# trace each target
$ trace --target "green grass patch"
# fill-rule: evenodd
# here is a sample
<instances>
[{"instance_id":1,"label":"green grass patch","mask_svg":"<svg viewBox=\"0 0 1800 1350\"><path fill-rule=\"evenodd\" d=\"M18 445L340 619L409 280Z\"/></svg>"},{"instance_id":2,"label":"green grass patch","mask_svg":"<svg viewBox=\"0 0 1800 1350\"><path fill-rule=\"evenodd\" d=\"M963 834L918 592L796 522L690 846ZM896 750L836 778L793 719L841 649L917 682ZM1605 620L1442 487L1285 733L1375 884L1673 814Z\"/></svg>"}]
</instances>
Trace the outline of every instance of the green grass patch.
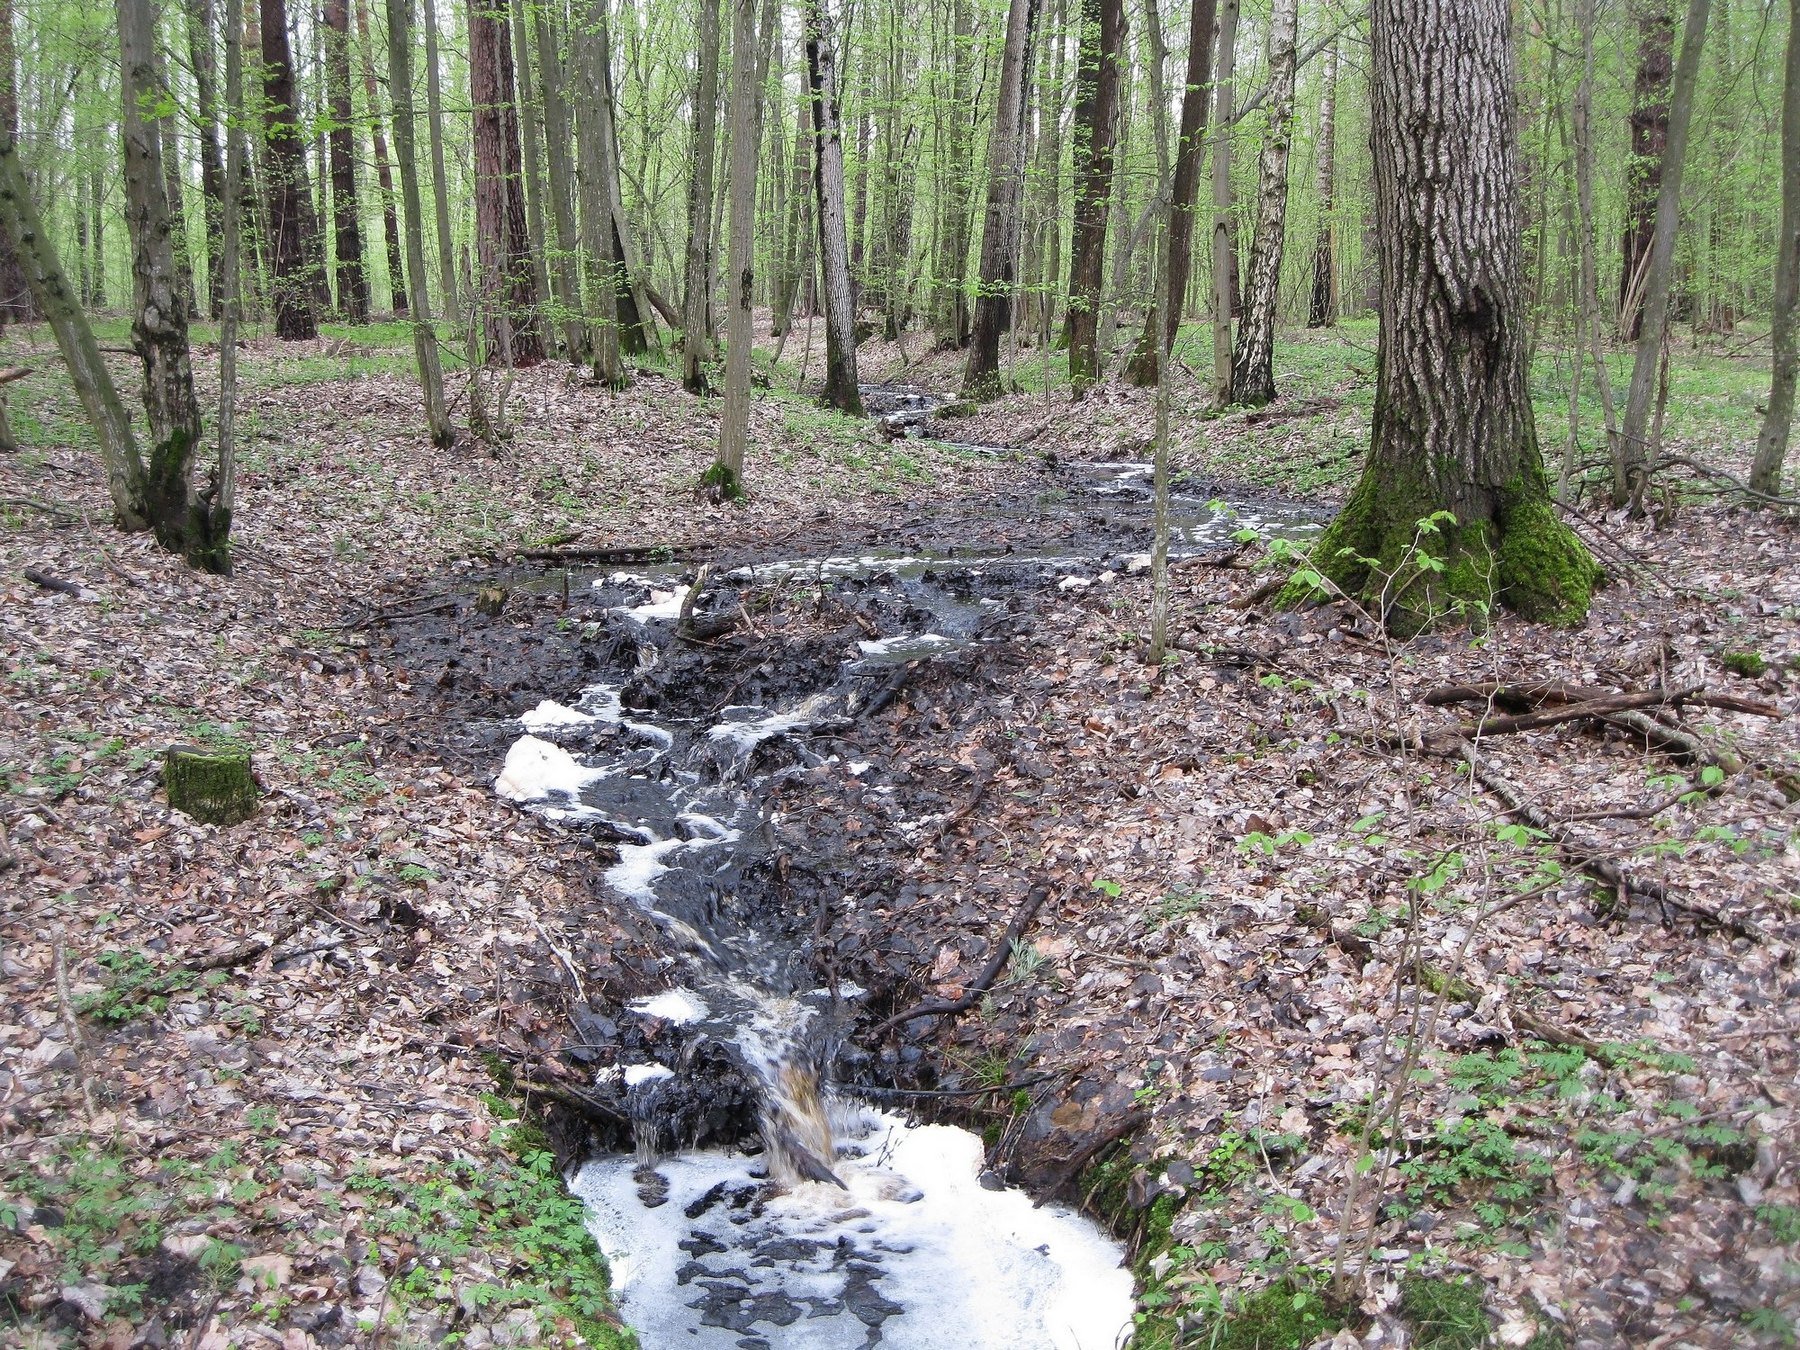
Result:
<instances>
[{"instance_id":1,"label":"green grass patch","mask_svg":"<svg viewBox=\"0 0 1800 1350\"><path fill-rule=\"evenodd\" d=\"M1476 1350L1484 1344L1490 1331L1490 1321L1484 1306L1484 1289L1474 1277L1454 1277L1411 1275L1402 1281L1400 1310L1415 1333L1411 1343L1419 1350Z\"/></svg>"}]
</instances>

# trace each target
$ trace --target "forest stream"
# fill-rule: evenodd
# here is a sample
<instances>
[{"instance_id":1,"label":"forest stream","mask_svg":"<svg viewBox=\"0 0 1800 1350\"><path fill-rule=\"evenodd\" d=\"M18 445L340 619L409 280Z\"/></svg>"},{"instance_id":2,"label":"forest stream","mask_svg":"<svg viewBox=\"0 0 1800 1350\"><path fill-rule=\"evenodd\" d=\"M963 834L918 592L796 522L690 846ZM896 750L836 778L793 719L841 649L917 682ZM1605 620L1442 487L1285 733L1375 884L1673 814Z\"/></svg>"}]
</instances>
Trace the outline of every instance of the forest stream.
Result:
<instances>
[{"instance_id":1,"label":"forest stream","mask_svg":"<svg viewBox=\"0 0 1800 1350\"><path fill-rule=\"evenodd\" d=\"M968 1131L875 1108L857 1089L879 1070L852 1042L864 991L826 971L807 905L794 903L772 828L803 811L771 794L828 758L830 738L888 702L913 667L998 641L1034 599L1083 588L1109 569L1142 570L1149 466L1110 461L1064 465L1070 492L1048 514L1088 516L1106 547L1086 552L1053 533L1008 540L1003 552L949 548L832 550L697 573L683 562L600 572L584 580L613 652L605 677L522 715L494 790L569 829L594 832L617 848L605 882L653 920L666 946L670 988L632 1003L620 1021L641 1023L660 1055L601 1068L592 1087L630 1116L632 1149L590 1159L572 1178L611 1268L622 1311L646 1346L980 1348L1025 1345L1094 1349L1118 1344L1132 1320L1132 1281L1116 1242L1075 1211L1033 1200L986 1168L982 1140ZM761 587L847 595L883 617L882 634L860 642L850 659L801 659L786 676L734 695L746 681L714 662L702 635L725 628ZM1301 536L1317 527L1312 511L1181 495L1173 510L1176 554L1219 550L1244 529ZM917 390L870 388L870 411L896 435L926 434L936 399ZM721 1128L720 1074L749 1085L756 1130Z\"/></svg>"}]
</instances>

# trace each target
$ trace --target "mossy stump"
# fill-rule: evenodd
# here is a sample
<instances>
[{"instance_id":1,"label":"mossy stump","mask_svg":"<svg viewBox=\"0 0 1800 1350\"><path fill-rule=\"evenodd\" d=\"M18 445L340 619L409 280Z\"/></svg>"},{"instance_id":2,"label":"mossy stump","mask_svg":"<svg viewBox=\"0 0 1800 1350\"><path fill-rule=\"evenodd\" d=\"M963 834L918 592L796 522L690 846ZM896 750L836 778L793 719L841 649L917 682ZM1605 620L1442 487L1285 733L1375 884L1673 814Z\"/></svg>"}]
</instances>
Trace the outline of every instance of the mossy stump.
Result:
<instances>
[{"instance_id":1,"label":"mossy stump","mask_svg":"<svg viewBox=\"0 0 1800 1350\"><path fill-rule=\"evenodd\" d=\"M164 785L170 806L203 823L223 825L237 824L256 813L258 794L248 750L240 747L204 748L188 745L172 745L165 752Z\"/></svg>"},{"instance_id":2,"label":"mossy stump","mask_svg":"<svg viewBox=\"0 0 1800 1350\"><path fill-rule=\"evenodd\" d=\"M506 606L509 594L505 587L498 585L483 585L475 592L475 607L478 613L486 617L495 618L499 617Z\"/></svg>"}]
</instances>

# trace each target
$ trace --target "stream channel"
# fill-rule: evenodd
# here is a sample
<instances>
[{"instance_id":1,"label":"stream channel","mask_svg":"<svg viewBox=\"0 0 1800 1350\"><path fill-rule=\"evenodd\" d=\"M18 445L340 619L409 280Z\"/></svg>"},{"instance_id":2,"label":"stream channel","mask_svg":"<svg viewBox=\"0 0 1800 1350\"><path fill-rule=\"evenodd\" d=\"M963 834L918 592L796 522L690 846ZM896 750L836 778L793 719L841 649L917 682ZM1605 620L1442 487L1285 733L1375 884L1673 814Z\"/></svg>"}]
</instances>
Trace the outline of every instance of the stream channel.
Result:
<instances>
[{"instance_id":1,"label":"stream channel","mask_svg":"<svg viewBox=\"0 0 1800 1350\"><path fill-rule=\"evenodd\" d=\"M792 784L832 754L833 736L876 712L911 667L1002 641L1027 607L1148 566L1149 465L1123 461L1061 464L1056 510L1107 522L1072 549L1069 530L1009 541L1003 550L883 547L724 566L703 576L681 562L599 573L587 581L611 645L602 678L521 716L494 790L568 829L591 832L617 849L605 881L655 924L667 954L668 989L632 1002L616 1021L622 1062L598 1070L591 1086L629 1115L635 1149L588 1160L570 1182L611 1265L620 1310L647 1350L892 1347L896 1350L998 1350L999 1346L1102 1350L1123 1343L1132 1322L1132 1280L1117 1243L1082 1215L1032 1198L986 1170L981 1139L952 1125L918 1123L858 1097L872 1060L852 1043L864 992L826 972L810 911L787 896L785 869L772 866L775 826L794 832ZM736 623L746 597L770 587L854 596L886 633L812 658L802 679L766 684L706 669L706 634ZM1234 504L1181 491L1173 497L1173 557L1224 550L1241 529L1299 538L1318 528L1318 513L1298 505ZM936 399L920 390L870 387L867 402L890 436L929 434ZM746 1086L757 1127L750 1138L721 1139L704 1080L724 1062Z\"/></svg>"}]
</instances>

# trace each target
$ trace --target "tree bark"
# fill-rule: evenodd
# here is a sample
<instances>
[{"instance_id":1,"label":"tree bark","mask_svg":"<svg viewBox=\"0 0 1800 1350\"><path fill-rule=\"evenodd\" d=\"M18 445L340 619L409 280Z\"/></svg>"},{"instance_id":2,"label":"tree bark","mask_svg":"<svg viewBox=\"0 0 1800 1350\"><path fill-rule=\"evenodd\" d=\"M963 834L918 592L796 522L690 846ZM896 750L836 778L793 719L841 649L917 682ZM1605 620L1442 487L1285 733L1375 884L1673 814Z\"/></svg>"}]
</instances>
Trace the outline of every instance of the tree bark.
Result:
<instances>
[{"instance_id":1,"label":"tree bark","mask_svg":"<svg viewBox=\"0 0 1800 1350\"><path fill-rule=\"evenodd\" d=\"M219 202L220 387L218 410L218 466L213 510L215 521L227 538L235 510L236 470L237 343L242 313L242 238L244 183L243 109L244 103L242 25L244 0L226 0L224 117L225 123L224 160Z\"/></svg>"},{"instance_id":2,"label":"tree bark","mask_svg":"<svg viewBox=\"0 0 1800 1350\"><path fill-rule=\"evenodd\" d=\"M1782 120L1782 214L1777 246L1771 332L1773 353L1771 390L1748 485L1756 492L1778 496L1794 411L1796 378L1800 371L1800 354L1796 340L1796 306L1800 301L1800 0L1790 0L1790 28L1787 42Z\"/></svg>"},{"instance_id":3,"label":"tree bark","mask_svg":"<svg viewBox=\"0 0 1800 1350\"><path fill-rule=\"evenodd\" d=\"M431 164L440 282L447 317L452 323L461 324L455 251L448 195L448 182L443 142L443 122L438 32L433 0L423 0L423 10L427 83L427 122ZM390 95L397 99L397 92L390 89Z\"/></svg>"},{"instance_id":4,"label":"tree bark","mask_svg":"<svg viewBox=\"0 0 1800 1350\"><path fill-rule=\"evenodd\" d=\"M1163 272L1163 284L1149 309L1143 336L1134 355L1129 378L1142 388L1156 384L1163 357L1172 351L1186 303L1192 263L1194 227L1209 108L1216 5L1215 0L1192 0L1188 52L1167 224L1167 265Z\"/></svg>"},{"instance_id":5,"label":"tree bark","mask_svg":"<svg viewBox=\"0 0 1800 1350\"><path fill-rule=\"evenodd\" d=\"M266 155L265 181L271 274L269 282L277 336L289 342L317 337L316 290L318 282L305 235L312 214L303 140L298 122L294 75L288 38L285 0L259 0Z\"/></svg>"},{"instance_id":6,"label":"tree bark","mask_svg":"<svg viewBox=\"0 0 1800 1350\"><path fill-rule=\"evenodd\" d=\"M159 137L160 167L163 178L165 208L169 224L168 234L176 280L176 297L187 317L197 313L196 290L186 221L184 176L181 169L180 151L174 117L159 117L154 124ZM168 82L165 64L158 58L154 68L156 79L154 98L162 100L165 107L178 107Z\"/></svg>"},{"instance_id":7,"label":"tree bark","mask_svg":"<svg viewBox=\"0 0 1800 1350\"><path fill-rule=\"evenodd\" d=\"M541 314L550 304L551 294L544 252L546 236L542 203L544 194L539 137L541 110L531 66L530 42L527 30L526 0L512 0L510 22L519 100L518 109L523 151L523 174L527 219L527 236L537 308Z\"/></svg>"},{"instance_id":8,"label":"tree bark","mask_svg":"<svg viewBox=\"0 0 1800 1350\"><path fill-rule=\"evenodd\" d=\"M0 235L0 329L8 323L28 322L38 317L23 264L3 235ZM10 140L17 135L16 63L13 32L12 0L0 0L0 133ZM83 214L78 201L76 214L79 220Z\"/></svg>"},{"instance_id":9,"label":"tree bark","mask_svg":"<svg viewBox=\"0 0 1800 1350\"><path fill-rule=\"evenodd\" d=\"M818 247L823 277L823 306L826 322L824 403L852 415L861 416L863 409L860 397L852 289L846 231L843 162L835 59L830 22L823 0L805 0L806 40L814 147Z\"/></svg>"},{"instance_id":10,"label":"tree bark","mask_svg":"<svg viewBox=\"0 0 1800 1350\"><path fill-rule=\"evenodd\" d=\"M1072 394L1078 400L1099 377L1098 321L1108 219L1110 213L1114 164L1113 149L1119 111L1119 63L1124 37L1123 0L1081 0L1079 45L1075 91L1073 143L1075 194L1065 332Z\"/></svg>"},{"instance_id":11,"label":"tree bark","mask_svg":"<svg viewBox=\"0 0 1800 1350\"><path fill-rule=\"evenodd\" d=\"M995 119L989 142L987 199L983 225L978 288L962 394L968 399L990 399L1001 393L999 344L1010 326L1018 260L1018 244L1023 204L1024 132L1028 103L1025 72L1037 15L1037 0L1009 0Z\"/></svg>"},{"instance_id":12,"label":"tree bark","mask_svg":"<svg viewBox=\"0 0 1800 1350\"><path fill-rule=\"evenodd\" d=\"M790 184L780 247L779 271L775 283L773 302L773 335L783 339L790 330L801 279L801 265L811 221L809 199L812 194L810 140L810 97L803 94L797 107Z\"/></svg>"},{"instance_id":13,"label":"tree bark","mask_svg":"<svg viewBox=\"0 0 1800 1350\"><path fill-rule=\"evenodd\" d=\"M1230 185L1232 104L1236 33L1240 0L1220 0L1218 22L1217 88L1213 122L1216 130L1212 152L1214 212L1211 247L1212 283L1212 348L1215 402L1222 407L1230 402L1232 377L1232 340L1231 319L1235 311L1236 282Z\"/></svg>"},{"instance_id":14,"label":"tree bark","mask_svg":"<svg viewBox=\"0 0 1800 1350\"><path fill-rule=\"evenodd\" d=\"M483 320L485 361L525 368L540 362L545 354L535 304L535 287L521 173L522 162L513 67L503 0L471 0L468 19L479 271L478 299Z\"/></svg>"},{"instance_id":15,"label":"tree bark","mask_svg":"<svg viewBox=\"0 0 1800 1350\"><path fill-rule=\"evenodd\" d=\"M933 274L934 293L932 326L940 346L959 350L969 342L971 317L966 281L970 236L969 180L972 154L972 118L968 112L972 98L975 42L971 0L952 0L952 25L950 63L950 114L945 137L945 158L940 190L944 220Z\"/></svg>"},{"instance_id":16,"label":"tree bark","mask_svg":"<svg viewBox=\"0 0 1800 1350\"><path fill-rule=\"evenodd\" d=\"M581 93L575 109L580 182L580 216L586 276L586 310L590 333L590 356L594 378L611 389L623 389L626 379L622 354L616 268L611 238L612 226L608 184L609 154L601 112L606 93L601 27L605 0L590 0L585 13L578 15L573 41Z\"/></svg>"},{"instance_id":17,"label":"tree bark","mask_svg":"<svg viewBox=\"0 0 1800 1350\"><path fill-rule=\"evenodd\" d=\"M568 104L564 94L565 82L555 34L544 6L532 9L539 57L539 76L544 108L547 157L547 188L555 234L555 248L548 265L552 289L564 316L564 338L567 357L575 365L587 361L592 353L581 310L579 288L579 242L573 205L574 177L570 149L573 132Z\"/></svg>"},{"instance_id":18,"label":"tree bark","mask_svg":"<svg viewBox=\"0 0 1800 1350\"><path fill-rule=\"evenodd\" d=\"M1656 209L1669 136L1670 94L1675 27L1673 0L1630 0L1630 14L1639 31L1638 59L1630 124L1631 153L1627 168L1626 205L1618 295L1618 328L1622 337L1634 341L1641 333L1642 297L1654 235Z\"/></svg>"},{"instance_id":19,"label":"tree bark","mask_svg":"<svg viewBox=\"0 0 1800 1350\"><path fill-rule=\"evenodd\" d=\"M350 25L348 0L323 0L326 52L326 77L330 123L329 144L338 309L345 320L354 324L367 323L370 312L369 291L363 249L355 158L355 126L352 105L350 65Z\"/></svg>"},{"instance_id":20,"label":"tree bark","mask_svg":"<svg viewBox=\"0 0 1800 1350\"><path fill-rule=\"evenodd\" d=\"M1313 279L1309 305L1308 328L1316 329L1334 325L1337 311L1337 288L1335 262L1335 215L1336 95L1338 68L1338 44L1335 39L1326 51L1317 142L1316 194L1320 218L1313 262Z\"/></svg>"},{"instance_id":21,"label":"tree bark","mask_svg":"<svg viewBox=\"0 0 1800 1350\"><path fill-rule=\"evenodd\" d=\"M1493 603L1505 603L1527 617L1574 624L1584 616L1598 569L1555 514L1538 449L1527 382L1525 310L1509 0L1375 0L1371 7L1371 135L1382 281L1380 343L1372 442L1361 483L1312 552L1313 567L1402 631L1473 610L1478 624Z\"/></svg>"},{"instance_id":22,"label":"tree bark","mask_svg":"<svg viewBox=\"0 0 1800 1350\"><path fill-rule=\"evenodd\" d=\"M412 92L412 25L411 0L386 0L389 86L392 101L395 157L400 174L405 223L406 269L414 344L430 440L441 449L453 445L456 436L448 417L429 296L425 258L423 212L415 145L415 115Z\"/></svg>"},{"instance_id":23,"label":"tree bark","mask_svg":"<svg viewBox=\"0 0 1800 1350\"><path fill-rule=\"evenodd\" d=\"M207 314L216 321L222 317L223 287L221 254L223 221L223 181L224 169L218 137L217 75L214 48L214 10L212 0L186 0L184 15L190 60L196 87L204 230L203 235L207 279Z\"/></svg>"},{"instance_id":24,"label":"tree bark","mask_svg":"<svg viewBox=\"0 0 1800 1350\"><path fill-rule=\"evenodd\" d=\"M1601 398L1607 443L1616 479L1623 480L1624 472L1605 339L1601 322L1593 186L1595 173L1592 122L1592 102L1596 0L1577 0L1576 12L1584 71L1572 102L1571 120L1575 154L1575 172L1581 326L1587 337L1594 379ZM1573 383L1579 389L1579 377Z\"/></svg>"},{"instance_id":25,"label":"tree bark","mask_svg":"<svg viewBox=\"0 0 1800 1350\"><path fill-rule=\"evenodd\" d=\"M741 496L749 417L752 343L753 267L752 253L756 180L761 139L761 100L756 40L757 0L733 0L732 69L729 116L733 131L728 179L729 201L726 280L727 314L725 386L717 456L708 484L721 499ZM770 14L778 0L763 0Z\"/></svg>"},{"instance_id":26,"label":"tree bark","mask_svg":"<svg viewBox=\"0 0 1800 1350\"><path fill-rule=\"evenodd\" d=\"M1689 0L1681 50L1670 94L1667 138L1656 202L1655 220L1643 285L1637 351L1622 420L1620 456L1625 473L1613 482L1613 503L1619 506L1641 494L1654 450L1647 437L1657 371L1668 321L1675 246L1680 214L1680 196L1693 101L1710 0Z\"/></svg>"},{"instance_id":27,"label":"tree bark","mask_svg":"<svg viewBox=\"0 0 1800 1350\"><path fill-rule=\"evenodd\" d=\"M365 107L371 138L378 186L382 203L383 223L392 310L397 316L408 313L408 289L402 258L402 246L397 204L380 108L366 0L355 0L355 15L360 43L360 62L365 94Z\"/></svg>"},{"instance_id":28,"label":"tree bark","mask_svg":"<svg viewBox=\"0 0 1800 1350\"><path fill-rule=\"evenodd\" d=\"M688 183L688 230L684 270L682 359L684 388L701 395L710 389L704 367L711 354L713 330L711 308L713 180L716 148L720 31L719 0L698 0L697 69L690 121L692 171Z\"/></svg>"},{"instance_id":29,"label":"tree bark","mask_svg":"<svg viewBox=\"0 0 1800 1350\"><path fill-rule=\"evenodd\" d=\"M1230 403L1262 407L1277 397L1273 374L1273 347L1284 245L1288 166L1292 126L1298 0L1276 0L1272 8L1268 52L1270 75L1266 122L1259 161L1258 217L1250 251L1248 292L1234 352Z\"/></svg>"}]
</instances>

